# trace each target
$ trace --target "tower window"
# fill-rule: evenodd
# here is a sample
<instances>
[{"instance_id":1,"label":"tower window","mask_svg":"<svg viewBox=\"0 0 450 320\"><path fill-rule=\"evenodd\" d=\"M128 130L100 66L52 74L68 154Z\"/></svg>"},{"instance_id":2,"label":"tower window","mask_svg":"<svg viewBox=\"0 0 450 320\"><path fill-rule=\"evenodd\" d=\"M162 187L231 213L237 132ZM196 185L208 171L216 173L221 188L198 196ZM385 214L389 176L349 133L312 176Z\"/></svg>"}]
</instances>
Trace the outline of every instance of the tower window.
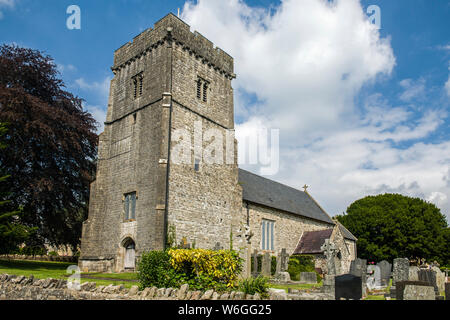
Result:
<instances>
[{"instance_id":1,"label":"tower window","mask_svg":"<svg viewBox=\"0 0 450 320\"><path fill-rule=\"evenodd\" d=\"M138 97L142 96L143 92L143 74L142 72L132 78L133 86L133 95L134 99L138 98Z\"/></svg>"},{"instance_id":2,"label":"tower window","mask_svg":"<svg viewBox=\"0 0 450 320\"><path fill-rule=\"evenodd\" d=\"M205 82L203 85L203 101L206 102L207 102L207 94L208 84Z\"/></svg>"},{"instance_id":3,"label":"tower window","mask_svg":"<svg viewBox=\"0 0 450 320\"><path fill-rule=\"evenodd\" d=\"M200 99L201 97L201 92L202 82L199 78L198 80L197 83L197 98Z\"/></svg>"},{"instance_id":4,"label":"tower window","mask_svg":"<svg viewBox=\"0 0 450 320\"><path fill-rule=\"evenodd\" d=\"M208 93L209 82L201 78L198 78L197 82L196 80L197 89L196 93L197 99L198 99L204 102L207 102L208 96L207 91Z\"/></svg>"},{"instance_id":5,"label":"tower window","mask_svg":"<svg viewBox=\"0 0 450 320\"><path fill-rule=\"evenodd\" d=\"M124 195L124 216L125 220L135 220L136 197L136 192L132 192Z\"/></svg>"}]
</instances>

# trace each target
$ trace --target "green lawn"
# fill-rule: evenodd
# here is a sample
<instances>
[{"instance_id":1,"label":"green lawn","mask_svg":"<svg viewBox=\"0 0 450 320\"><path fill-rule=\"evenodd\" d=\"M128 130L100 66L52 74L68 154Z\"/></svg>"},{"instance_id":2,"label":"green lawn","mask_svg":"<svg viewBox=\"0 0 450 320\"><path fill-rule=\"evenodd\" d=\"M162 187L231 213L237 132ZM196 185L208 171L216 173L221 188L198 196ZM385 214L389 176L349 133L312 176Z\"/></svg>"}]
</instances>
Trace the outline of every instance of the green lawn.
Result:
<instances>
[{"instance_id":1,"label":"green lawn","mask_svg":"<svg viewBox=\"0 0 450 320\"><path fill-rule=\"evenodd\" d=\"M70 266L75 264L73 263L42 261L16 260L0 260L0 274L7 274L20 276L22 275L28 277L32 275L38 279L54 278L55 279L66 279L69 275L66 270ZM111 273L82 273L82 275L86 275L90 277L100 278L104 278L104 280L82 278L80 283L89 282L95 282L98 286L103 285L105 286L110 284L117 285L123 285L127 288L137 284L137 282L121 281L122 280L137 280L137 273L121 273L117 274Z\"/></svg>"},{"instance_id":2,"label":"green lawn","mask_svg":"<svg viewBox=\"0 0 450 320\"><path fill-rule=\"evenodd\" d=\"M270 288L280 289L284 289L287 293L288 289L305 290L317 288L319 288L322 286L322 282L315 284L282 284L270 283Z\"/></svg>"}]
</instances>

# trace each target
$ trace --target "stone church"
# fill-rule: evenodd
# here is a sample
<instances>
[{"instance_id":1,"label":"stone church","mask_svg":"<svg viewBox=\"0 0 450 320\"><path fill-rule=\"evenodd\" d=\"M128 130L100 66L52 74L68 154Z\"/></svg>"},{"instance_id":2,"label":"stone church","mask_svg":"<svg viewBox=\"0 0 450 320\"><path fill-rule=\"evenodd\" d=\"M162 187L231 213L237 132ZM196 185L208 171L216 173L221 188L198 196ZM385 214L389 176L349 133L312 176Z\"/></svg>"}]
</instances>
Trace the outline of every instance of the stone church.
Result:
<instances>
[{"instance_id":1,"label":"stone church","mask_svg":"<svg viewBox=\"0 0 450 320\"><path fill-rule=\"evenodd\" d=\"M194 123L200 123L204 129L213 129L232 139L231 144L237 151L237 142L234 138L234 109L232 81L235 77L233 58L197 32L191 32L189 26L171 13L155 23L154 28L147 29L115 52L105 128L99 139L96 180L91 184L89 215L83 225L79 265L82 271L118 272L135 268L136 261L144 251L165 249L168 238L175 238L176 243L184 242L199 248L229 247L231 242L235 250L247 243L248 229L253 235L250 240L253 249L275 254L285 247L290 255L295 251L308 253L308 248L316 250L312 253L321 256L320 246L327 237L339 244L339 257L344 270L356 256L356 238L347 230L335 222L307 192L298 190L238 168L236 150L232 164L207 164L193 154L189 164L172 162L173 134L179 128L194 134Z\"/></svg>"}]
</instances>

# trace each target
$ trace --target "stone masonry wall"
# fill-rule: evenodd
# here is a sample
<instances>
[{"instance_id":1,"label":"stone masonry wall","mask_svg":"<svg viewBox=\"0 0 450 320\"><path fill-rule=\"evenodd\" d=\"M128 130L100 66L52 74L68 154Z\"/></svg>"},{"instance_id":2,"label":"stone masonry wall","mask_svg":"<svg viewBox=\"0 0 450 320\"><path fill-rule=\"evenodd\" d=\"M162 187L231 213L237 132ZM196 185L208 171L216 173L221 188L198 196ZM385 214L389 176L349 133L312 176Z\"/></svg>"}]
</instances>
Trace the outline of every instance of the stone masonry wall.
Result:
<instances>
[{"instance_id":1,"label":"stone masonry wall","mask_svg":"<svg viewBox=\"0 0 450 320\"><path fill-rule=\"evenodd\" d=\"M320 230L332 227L332 225L322 222L313 220L300 216L288 213L278 210L254 204L249 204L250 228L254 234L251 240L252 245L252 249L261 250L261 228L263 219L274 221L274 250L272 254L276 255L282 248L286 248L288 254L292 254L298 244L298 243L303 232ZM247 216L247 208L243 205L242 210L244 216Z\"/></svg>"}]
</instances>

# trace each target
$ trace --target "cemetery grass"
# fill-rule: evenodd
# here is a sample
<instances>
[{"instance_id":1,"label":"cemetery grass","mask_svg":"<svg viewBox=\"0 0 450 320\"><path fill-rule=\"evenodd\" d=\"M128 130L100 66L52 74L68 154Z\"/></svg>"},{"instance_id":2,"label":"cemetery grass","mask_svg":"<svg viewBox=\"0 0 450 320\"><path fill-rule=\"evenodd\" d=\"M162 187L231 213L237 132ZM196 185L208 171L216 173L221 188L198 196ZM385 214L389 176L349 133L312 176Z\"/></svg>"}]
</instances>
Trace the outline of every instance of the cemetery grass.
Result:
<instances>
[{"instance_id":1,"label":"cemetery grass","mask_svg":"<svg viewBox=\"0 0 450 320\"><path fill-rule=\"evenodd\" d=\"M28 277L32 275L37 279L44 279L48 278L61 279L67 279L69 275L66 270L70 266L75 264L73 263L62 262L42 261L16 260L4 260L0 259L0 274L7 274L11 275L24 276ZM137 273L131 273L110 274L104 273L82 273L81 276L85 275L96 279L81 278L81 283L88 282L96 282L97 286L103 285L105 286L110 284L117 285L124 285L124 287L128 288L139 283L129 280L137 280Z\"/></svg>"},{"instance_id":2,"label":"cemetery grass","mask_svg":"<svg viewBox=\"0 0 450 320\"><path fill-rule=\"evenodd\" d=\"M271 288L280 289L284 289L287 293L288 289L304 290L308 290L322 287L322 282L315 284L282 284L270 283L269 286Z\"/></svg>"}]
</instances>

